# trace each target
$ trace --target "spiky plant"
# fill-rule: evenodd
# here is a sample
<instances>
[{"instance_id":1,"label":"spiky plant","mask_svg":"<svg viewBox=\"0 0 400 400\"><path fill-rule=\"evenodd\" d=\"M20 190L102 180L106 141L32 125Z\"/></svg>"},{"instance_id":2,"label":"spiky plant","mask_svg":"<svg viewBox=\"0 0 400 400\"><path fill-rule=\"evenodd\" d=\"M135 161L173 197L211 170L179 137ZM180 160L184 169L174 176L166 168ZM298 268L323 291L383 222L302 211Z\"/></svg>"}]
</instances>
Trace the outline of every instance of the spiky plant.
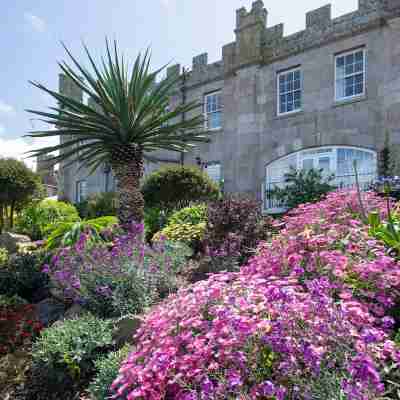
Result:
<instances>
[{"instance_id":1,"label":"spiky plant","mask_svg":"<svg viewBox=\"0 0 400 400\"><path fill-rule=\"evenodd\" d=\"M179 76L168 77L158 82L157 77L164 67L153 72L150 69L150 54L148 49L144 55L139 54L131 68L119 52L116 41L111 47L106 39L106 54L98 66L85 44L84 48L91 68L88 69L78 62L63 43L64 48L72 62L72 67L65 62L59 63L61 71L94 102L95 108L84 104L72 98L49 89L37 82L29 82L50 96L58 102L58 107L51 107L49 112L26 110L40 117L40 120L52 126L53 130L29 132L27 136L36 138L49 137L60 137L60 144L31 151L30 157L58 153L50 157L52 162L70 164L78 161L91 173L105 163L110 164L117 181L118 203L118 216L121 224L142 221L144 212L144 202L140 189L144 159L151 158L151 153L159 149L183 153L189 150L197 143L209 140L203 129L203 119L200 103L194 102L178 105L174 110L169 108L171 94L180 82ZM186 118L180 118L183 113L187 114Z\"/></svg>"}]
</instances>

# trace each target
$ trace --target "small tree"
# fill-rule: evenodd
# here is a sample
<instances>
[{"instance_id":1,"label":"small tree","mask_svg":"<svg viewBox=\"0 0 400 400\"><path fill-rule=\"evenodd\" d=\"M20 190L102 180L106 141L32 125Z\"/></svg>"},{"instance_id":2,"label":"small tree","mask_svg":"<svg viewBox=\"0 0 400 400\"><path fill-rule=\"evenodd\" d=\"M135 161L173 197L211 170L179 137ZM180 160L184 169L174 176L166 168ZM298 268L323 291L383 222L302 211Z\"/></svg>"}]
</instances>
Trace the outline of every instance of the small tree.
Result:
<instances>
[{"instance_id":1,"label":"small tree","mask_svg":"<svg viewBox=\"0 0 400 400\"><path fill-rule=\"evenodd\" d=\"M0 231L5 225L5 221L8 217L8 221L10 228L13 228L15 210L20 208L32 199L35 195L41 193L41 188L40 177L28 168L23 162L10 158L0 159Z\"/></svg>"},{"instance_id":2,"label":"small tree","mask_svg":"<svg viewBox=\"0 0 400 400\"><path fill-rule=\"evenodd\" d=\"M198 202L217 199L220 193L217 185L203 172L199 168L195 167L172 166L160 169L147 177L142 187L142 193L147 207L154 208L160 208L166 212L189 205L192 202Z\"/></svg>"},{"instance_id":3,"label":"small tree","mask_svg":"<svg viewBox=\"0 0 400 400\"><path fill-rule=\"evenodd\" d=\"M335 189L335 187L330 184L335 177L333 175L326 177L323 176L323 170L312 169L308 170L297 170L292 167L290 171L285 176L285 182L286 186L283 188L275 188L270 195L283 202L290 209L294 208L301 204L320 201L319 200L327 193Z\"/></svg>"}]
</instances>

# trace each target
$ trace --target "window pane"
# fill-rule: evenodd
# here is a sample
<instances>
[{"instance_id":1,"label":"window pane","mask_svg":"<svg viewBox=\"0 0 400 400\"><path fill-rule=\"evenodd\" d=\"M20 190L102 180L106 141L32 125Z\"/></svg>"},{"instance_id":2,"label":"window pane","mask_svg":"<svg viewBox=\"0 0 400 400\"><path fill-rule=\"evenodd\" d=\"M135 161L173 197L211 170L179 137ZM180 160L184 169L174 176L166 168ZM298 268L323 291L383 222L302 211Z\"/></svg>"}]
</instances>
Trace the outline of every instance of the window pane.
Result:
<instances>
[{"instance_id":1,"label":"window pane","mask_svg":"<svg viewBox=\"0 0 400 400\"><path fill-rule=\"evenodd\" d=\"M355 58L357 62L362 61L363 63L364 57L364 52L362 51L358 51L355 56Z\"/></svg>"},{"instance_id":2,"label":"window pane","mask_svg":"<svg viewBox=\"0 0 400 400\"><path fill-rule=\"evenodd\" d=\"M344 57L338 57L336 60L336 64L337 68L343 67L344 65Z\"/></svg>"},{"instance_id":3,"label":"window pane","mask_svg":"<svg viewBox=\"0 0 400 400\"><path fill-rule=\"evenodd\" d=\"M355 94L358 95L363 93L364 92L363 87L363 83L358 83L360 84L356 84L355 87Z\"/></svg>"},{"instance_id":4,"label":"window pane","mask_svg":"<svg viewBox=\"0 0 400 400\"><path fill-rule=\"evenodd\" d=\"M309 170L313 168L314 166L314 159L304 159L302 163L302 168L305 170Z\"/></svg>"},{"instance_id":5,"label":"window pane","mask_svg":"<svg viewBox=\"0 0 400 400\"><path fill-rule=\"evenodd\" d=\"M208 118L209 123L208 125L209 129L216 129L221 127L221 112L217 112L209 114Z\"/></svg>"},{"instance_id":6,"label":"window pane","mask_svg":"<svg viewBox=\"0 0 400 400\"><path fill-rule=\"evenodd\" d=\"M346 66L350 64L354 63L354 54L350 54L346 56L345 60Z\"/></svg>"},{"instance_id":7,"label":"window pane","mask_svg":"<svg viewBox=\"0 0 400 400\"><path fill-rule=\"evenodd\" d=\"M348 65L346 65L346 69L345 71L346 75L349 75L354 73L354 65L352 64Z\"/></svg>"},{"instance_id":8,"label":"window pane","mask_svg":"<svg viewBox=\"0 0 400 400\"><path fill-rule=\"evenodd\" d=\"M355 65L354 72L362 72L363 70L363 64L362 62L360 63L356 63Z\"/></svg>"}]
</instances>

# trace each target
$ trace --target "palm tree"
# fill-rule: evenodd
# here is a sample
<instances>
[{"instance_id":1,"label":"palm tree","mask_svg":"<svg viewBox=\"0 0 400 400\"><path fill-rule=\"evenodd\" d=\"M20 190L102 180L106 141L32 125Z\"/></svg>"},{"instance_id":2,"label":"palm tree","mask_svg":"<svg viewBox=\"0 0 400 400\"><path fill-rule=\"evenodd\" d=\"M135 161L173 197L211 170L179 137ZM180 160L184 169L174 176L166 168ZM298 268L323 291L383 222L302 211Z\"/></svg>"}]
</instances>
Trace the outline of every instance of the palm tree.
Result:
<instances>
[{"instance_id":1,"label":"palm tree","mask_svg":"<svg viewBox=\"0 0 400 400\"><path fill-rule=\"evenodd\" d=\"M121 224L142 221L144 213L144 202L140 189L140 181L143 175L143 163L145 159L151 159L151 153L159 149L183 153L191 149L198 143L210 141L203 129L203 119L200 103L194 102L179 105L173 110L169 109L170 95L179 83L179 76L168 77L157 83L157 76L166 67L150 72L150 54L148 49L144 55L139 54L131 69L119 53L116 41L111 48L106 39L106 55L97 66L86 45L84 48L91 68L87 69L76 60L64 44L64 48L72 61L75 70L65 62L58 63L63 73L94 101L96 107L91 107L72 98L51 90L36 82L29 82L48 94L57 101L58 106L49 108L49 112L26 110L36 115L45 123L51 125L52 129L45 131L31 131L27 136L37 138L58 136L61 144L31 151L30 158L52 153L51 160L54 163L64 162L68 165L78 161L92 173L106 162L110 165L117 180L117 189L119 202L118 215ZM190 118L179 118L184 112Z\"/></svg>"}]
</instances>

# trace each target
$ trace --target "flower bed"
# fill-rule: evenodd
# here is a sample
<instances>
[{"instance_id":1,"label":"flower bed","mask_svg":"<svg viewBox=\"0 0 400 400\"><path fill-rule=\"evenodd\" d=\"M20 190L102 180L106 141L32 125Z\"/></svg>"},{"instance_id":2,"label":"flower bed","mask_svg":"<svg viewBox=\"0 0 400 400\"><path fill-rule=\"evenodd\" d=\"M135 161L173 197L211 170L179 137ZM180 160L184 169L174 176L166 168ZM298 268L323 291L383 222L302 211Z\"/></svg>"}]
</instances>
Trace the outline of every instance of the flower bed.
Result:
<instances>
[{"instance_id":1,"label":"flower bed","mask_svg":"<svg viewBox=\"0 0 400 400\"><path fill-rule=\"evenodd\" d=\"M261 245L258 252L240 272L214 275L207 280L180 291L150 312L136 337L137 346L124 363L113 386L115 398L141 399L174 399L183 400L206 399L335 399L365 400L378 398L386 390L382 372L385 363L400 363L400 351L391 339L394 320L388 314L400 297L400 265L388 255L382 244L368 236L368 228L362 225L359 216L360 209L356 193L336 192L318 204L301 206L284 219L284 226L281 232L272 242ZM377 210L385 217L385 207L381 199L370 193L363 195L366 211Z\"/></svg>"}]
</instances>

